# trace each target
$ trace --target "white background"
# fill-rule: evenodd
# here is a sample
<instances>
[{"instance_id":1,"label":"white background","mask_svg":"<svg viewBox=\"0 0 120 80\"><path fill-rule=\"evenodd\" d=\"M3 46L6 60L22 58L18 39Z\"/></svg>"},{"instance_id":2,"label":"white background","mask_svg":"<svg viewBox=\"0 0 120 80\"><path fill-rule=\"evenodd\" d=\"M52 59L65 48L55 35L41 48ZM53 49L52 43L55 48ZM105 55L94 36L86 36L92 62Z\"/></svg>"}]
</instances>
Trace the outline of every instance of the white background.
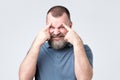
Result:
<instances>
[{"instance_id":1,"label":"white background","mask_svg":"<svg viewBox=\"0 0 120 80\"><path fill-rule=\"evenodd\" d=\"M70 10L73 23L73 29L80 35L84 42L90 46L93 52L94 58L94 71L93 80L120 80L120 46L119 48L120 42L120 35L119 37L120 31L120 1L118 0L66 0L37 0L1 0L0 3L0 79L3 80L18 80L18 74L19 66L26 54L29 49L34 38L41 28L45 27L45 23L46 13L49 8L55 5L62 5L66 7Z\"/></svg>"}]
</instances>

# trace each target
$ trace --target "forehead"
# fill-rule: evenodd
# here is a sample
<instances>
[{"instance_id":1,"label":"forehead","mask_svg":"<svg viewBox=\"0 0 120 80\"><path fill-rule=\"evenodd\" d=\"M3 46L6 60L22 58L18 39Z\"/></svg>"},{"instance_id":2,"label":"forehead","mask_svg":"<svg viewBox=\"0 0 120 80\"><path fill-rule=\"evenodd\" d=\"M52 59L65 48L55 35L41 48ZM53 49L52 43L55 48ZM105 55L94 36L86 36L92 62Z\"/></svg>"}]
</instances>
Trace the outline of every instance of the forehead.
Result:
<instances>
[{"instance_id":1,"label":"forehead","mask_svg":"<svg viewBox=\"0 0 120 80\"><path fill-rule=\"evenodd\" d=\"M68 23L69 20L67 15L65 14L67 13L63 13L63 15L58 17L51 16L53 15L50 13L47 15L46 22L48 23L57 24Z\"/></svg>"}]
</instances>

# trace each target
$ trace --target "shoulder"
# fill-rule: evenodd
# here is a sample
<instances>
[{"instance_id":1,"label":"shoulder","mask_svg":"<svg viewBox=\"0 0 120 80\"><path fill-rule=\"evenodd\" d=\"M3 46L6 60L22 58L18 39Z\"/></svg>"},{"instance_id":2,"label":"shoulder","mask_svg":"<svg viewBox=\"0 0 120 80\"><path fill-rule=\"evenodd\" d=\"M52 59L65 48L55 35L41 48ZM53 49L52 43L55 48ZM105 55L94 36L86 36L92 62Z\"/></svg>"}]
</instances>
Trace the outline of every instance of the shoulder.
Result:
<instances>
[{"instance_id":1,"label":"shoulder","mask_svg":"<svg viewBox=\"0 0 120 80\"><path fill-rule=\"evenodd\" d=\"M40 49L43 50L48 48L49 46L49 45L46 41L41 47Z\"/></svg>"},{"instance_id":2,"label":"shoulder","mask_svg":"<svg viewBox=\"0 0 120 80\"><path fill-rule=\"evenodd\" d=\"M86 52L88 52L92 53L92 51L90 47L86 44L84 44L84 48Z\"/></svg>"},{"instance_id":3,"label":"shoulder","mask_svg":"<svg viewBox=\"0 0 120 80\"><path fill-rule=\"evenodd\" d=\"M87 54L91 54L92 56L92 51L90 47L86 44L84 44L84 48Z\"/></svg>"},{"instance_id":4,"label":"shoulder","mask_svg":"<svg viewBox=\"0 0 120 80\"><path fill-rule=\"evenodd\" d=\"M92 67L93 65L93 54L91 48L86 44L84 44L84 48L87 56L91 65Z\"/></svg>"}]
</instances>

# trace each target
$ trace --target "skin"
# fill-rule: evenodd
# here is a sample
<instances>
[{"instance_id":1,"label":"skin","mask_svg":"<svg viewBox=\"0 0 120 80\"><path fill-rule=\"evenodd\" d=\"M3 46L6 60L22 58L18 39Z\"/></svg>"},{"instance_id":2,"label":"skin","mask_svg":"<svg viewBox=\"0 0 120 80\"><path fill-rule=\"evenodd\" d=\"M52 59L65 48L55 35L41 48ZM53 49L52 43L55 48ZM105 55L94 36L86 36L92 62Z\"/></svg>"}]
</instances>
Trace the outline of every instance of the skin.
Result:
<instances>
[{"instance_id":1,"label":"skin","mask_svg":"<svg viewBox=\"0 0 120 80\"><path fill-rule=\"evenodd\" d=\"M93 72L92 68L89 62L84 49L83 43L79 35L71 28L72 26L72 22L70 21L65 13L60 17L54 18L51 14L50 12L47 16L46 23L47 24L46 27L45 27L41 30L40 31L36 37L28 53L24 59L20 66L19 75L19 80L33 80L36 70L36 66L38 57L40 50L40 48L44 42L50 39L50 36L52 33L57 34L62 33L66 36L64 37L60 37L52 38L53 42L54 41L64 40L72 44L74 48L74 56L75 60L74 64L75 68L75 73L77 80L91 80Z\"/></svg>"}]
</instances>

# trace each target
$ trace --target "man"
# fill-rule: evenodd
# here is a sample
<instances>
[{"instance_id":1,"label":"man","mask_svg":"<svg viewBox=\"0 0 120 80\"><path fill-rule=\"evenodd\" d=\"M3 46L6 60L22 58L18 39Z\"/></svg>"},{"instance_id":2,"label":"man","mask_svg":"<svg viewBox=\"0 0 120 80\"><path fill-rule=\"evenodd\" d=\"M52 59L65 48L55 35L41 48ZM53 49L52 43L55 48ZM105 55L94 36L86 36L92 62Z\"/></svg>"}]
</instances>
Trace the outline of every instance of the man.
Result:
<instances>
[{"instance_id":1,"label":"man","mask_svg":"<svg viewBox=\"0 0 120 80\"><path fill-rule=\"evenodd\" d=\"M46 27L41 30L40 31L36 37L28 53L23 61L20 66L19 75L19 79L22 80L33 80L34 77L34 75L36 80L91 80L92 78L93 73L92 66L92 54L90 48L86 45L83 44L83 42L78 34L73 30L72 29L72 24L69 11L65 7L61 6L53 6L48 12L46 18Z\"/></svg>"}]
</instances>

